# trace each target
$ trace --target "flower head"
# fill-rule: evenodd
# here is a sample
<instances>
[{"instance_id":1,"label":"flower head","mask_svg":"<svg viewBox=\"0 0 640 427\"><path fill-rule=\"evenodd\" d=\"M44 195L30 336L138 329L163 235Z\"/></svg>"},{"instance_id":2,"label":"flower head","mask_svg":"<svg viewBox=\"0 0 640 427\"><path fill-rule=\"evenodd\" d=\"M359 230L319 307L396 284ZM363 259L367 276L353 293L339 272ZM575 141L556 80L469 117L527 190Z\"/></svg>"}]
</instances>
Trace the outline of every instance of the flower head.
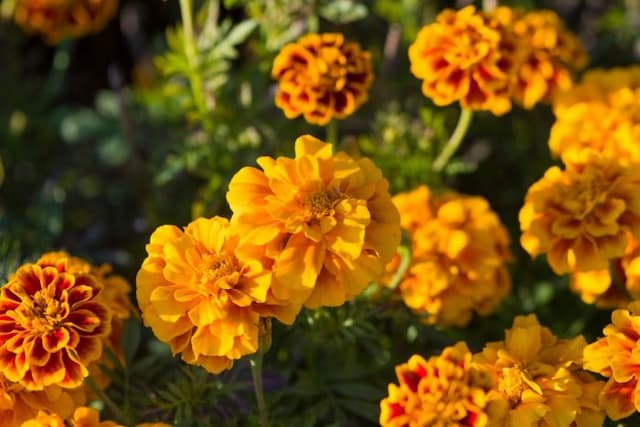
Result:
<instances>
[{"instance_id":1,"label":"flower head","mask_svg":"<svg viewBox=\"0 0 640 427\"><path fill-rule=\"evenodd\" d=\"M411 72L422 81L422 92L437 105L447 105L458 100L463 108L475 110L488 110L495 114L503 114L511 110L510 91L510 82L518 59L516 50L517 46L504 26L497 20L481 12L477 12L473 6L468 6L460 10L445 9L437 17L435 22L422 28L413 44L409 47L409 57L411 64Z\"/></svg>"},{"instance_id":2,"label":"flower head","mask_svg":"<svg viewBox=\"0 0 640 427\"><path fill-rule=\"evenodd\" d=\"M272 262L265 254L264 249L248 244L239 244L240 236L223 217L198 218L182 230L177 227L167 225L159 227L154 231L147 246L148 255L137 275L137 296L145 324L151 327L160 340L168 343L173 353L182 353L182 357L187 363L201 365L211 372L218 373L231 367L234 360L257 351L259 343L261 316L273 316L286 323L292 323L301 306L280 303L270 292Z\"/></svg>"},{"instance_id":3,"label":"flower head","mask_svg":"<svg viewBox=\"0 0 640 427\"><path fill-rule=\"evenodd\" d=\"M381 275L385 265L392 257L400 241L399 217L388 192L388 184L380 172L369 159L354 160L342 152L333 154L331 145L310 136L302 136L295 141L295 158L280 158L261 157L257 161L264 171L251 167L242 168L231 180L227 199L233 212L232 223L236 224L243 240L265 247L267 256L274 260L272 291L277 298L306 305L311 308L322 306L338 306L357 295L372 281Z\"/></svg>"},{"instance_id":4,"label":"flower head","mask_svg":"<svg viewBox=\"0 0 640 427\"><path fill-rule=\"evenodd\" d=\"M578 271L606 269L609 265L609 260L623 256L628 242L628 233L640 238L640 172L633 168L624 168L616 160L587 153L581 153L586 155L575 156L564 171L555 166L547 170L544 177L530 187L519 215L522 234L521 245L534 257L544 252L551 267L557 274Z\"/></svg>"},{"instance_id":5,"label":"flower head","mask_svg":"<svg viewBox=\"0 0 640 427\"><path fill-rule=\"evenodd\" d=\"M15 21L26 33L41 35L48 43L55 44L69 38L76 38L100 31L115 14L118 4L118 0L17 0L15 7Z\"/></svg>"},{"instance_id":6,"label":"flower head","mask_svg":"<svg viewBox=\"0 0 640 427\"><path fill-rule=\"evenodd\" d=\"M427 362L419 355L412 356L407 363L397 366L396 371L399 384L388 384L388 396L381 401L380 425L384 427L424 426L483 427L487 425L487 416L486 412L487 394L492 387L491 376L482 368L471 363L472 356L464 341L453 346L445 348L439 356L433 356Z\"/></svg>"},{"instance_id":7,"label":"flower head","mask_svg":"<svg viewBox=\"0 0 640 427\"><path fill-rule=\"evenodd\" d=\"M555 12L548 10L539 10L527 13L514 12L502 6L493 13L504 15L511 15L510 27L517 39L523 55L514 75L512 94L515 100L526 108L531 108L540 101L549 101L555 92L571 89L572 84L572 74L575 69L579 69L585 66L587 62L586 52L574 34L567 30L559 17Z\"/></svg>"},{"instance_id":8,"label":"flower head","mask_svg":"<svg viewBox=\"0 0 640 427\"><path fill-rule=\"evenodd\" d=\"M76 409L71 417L62 416L57 413L49 413L44 411L40 411L37 416L21 424L20 427L102 427L124 427L112 421L100 421L100 415L98 411L92 408L86 407L80 407Z\"/></svg>"},{"instance_id":9,"label":"flower head","mask_svg":"<svg viewBox=\"0 0 640 427\"><path fill-rule=\"evenodd\" d=\"M57 267L28 264L21 267L5 286L0 289L0 369L6 378L14 382L19 382L29 390L42 390L53 383L66 388L78 387L89 373L87 367L102 356L103 339L110 333L111 312L98 296L103 287L93 275L85 273L74 274L67 271L62 264Z\"/></svg>"},{"instance_id":10,"label":"flower head","mask_svg":"<svg viewBox=\"0 0 640 427\"><path fill-rule=\"evenodd\" d=\"M405 303L416 312L426 315L426 322L452 326L463 326L468 323L474 312L489 314L510 290L510 279L504 263L510 258L508 233L485 199L479 197L465 196L452 193L433 195L427 187L422 186L412 191L394 196L393 201L400 213L403 227L408 231L412 241L412 258L406 273L398 288Z\"/></svg>"},{"instance_id":11,"label":"flower head","mask_svg":"<svg viewBox=\"0 0 640 427\"><path fill-rule=\"evenodd\" d=\"M488 426L493 427L521 426L525 427L546 426L568 427L585 426L601 426L604 416L598 406L597 395L603 385L582 369L582 351L586 344L582 335L572 339L557 339L550 330L540 325L535 315L528 316L517 316L514 320L512 328L506 331L504 341L487 344L481 353L474 355L473 361L491 370L495 379L496 387L488 396L487 411L490 421Z\"/></svg>"},{"instance_id":12,"label":"flower head","mask_svg":"<svg viewBox=\"0 0 640 427\"><path fill-rule=\"evenodd\" d=\"M344 36L338 33L326 33L322 34L311 34L304 36L296 42L285 45L273 62L272 76L280 82L276 98L276 105L283 110L287 118L295 118L302 114L307 122L324 126L333 118L343 119L352 114L367 98L367 92L373 80L373 73L370 54L362 50L357 43L345 41Z\"/></svg>"},{"instance_id":13,"label":"flower head","mask_svg":"<svg viewBox=\"0 0 640 427\"><path fill-rule=\"evenodd\" d=\"M626 417L640 410L640 403L637 397L640 392L640 355L640 301L635 301L629 305L628 309L619 309L614 311L611 316L612 323L606 326L603 331L604 337L589 345L584 350L584 368L609 378L599 395L599 403L611 419L618 420Z\"/></svg>"}]
</instances>

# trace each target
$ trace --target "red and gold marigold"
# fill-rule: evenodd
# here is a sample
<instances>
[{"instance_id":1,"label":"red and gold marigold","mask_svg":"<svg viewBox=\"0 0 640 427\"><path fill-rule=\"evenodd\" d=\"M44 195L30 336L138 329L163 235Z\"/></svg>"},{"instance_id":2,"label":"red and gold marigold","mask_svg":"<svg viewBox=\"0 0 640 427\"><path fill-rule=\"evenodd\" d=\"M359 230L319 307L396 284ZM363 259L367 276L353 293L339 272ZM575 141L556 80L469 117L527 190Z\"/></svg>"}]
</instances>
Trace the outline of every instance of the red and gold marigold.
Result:
<instances>
[{"instance_id":1,"label":"red and gold marigold","mask_svg":"<svg viewBox=\"0 0 640 427\"><path fill-rule=\"evenodd\" d=\"M42 390L49 385L56 384L65 388L78 387L89 373L88 366L102 356L104 338L110 333L111 312L99 296L102 286L93 275L86 273L74 274L66 270L64 265L42 267L37 264L26 264L18 269L7 284L0 289L0 369L6 378L13 382L18 382L30 390Z\"/></svg>"},{"instance_id":2,"label":"red and gold marigold","mask_svg":"<svg viewBox=\"0 0 640 427\"><path fill-rule=\"evenodd\" d=\"M273 260L273 293L277 298L313 308L323 306L338 306L357 295L372 281L378 279L383 272L385 264L391 259L400 241L400 218L388 192L388 183L379 170L368 158L355 160L342 152L333 155L332 146L310 136L301 136L295 142L295 158L281 157L260 157L257 161L264 171L251 167L242 168L231 180L226 198L234 214L231 221L236 225L243 240L265 247L267 256Z\"/></svg>"},{"instance_id":3,"label":"red and gold marigold","mask_svg":"<svg viewBox=\"0 0 640 427\"><path fill-rule=\"evenodd\" d=\"M427 361L418 355L412 356L407 363L396 366L396 372L399 384L388 384L388 396L381 401L380 425L384 427L430 426L465 427L487 427L488 418L486 412L487 394L493 386L491 377L485 369L472 363L472 355L464 342L460 342L454 346L445 348L439 356L433 356Z\"/></svg>"},{"instance_id":4,"label":"red and gold marigold","mask_svg":"<svg viewBox=\"0 0 640 427\"><path fill-rule=\"evenodd\" d=\"M294 118L303 115L306 121L313 124L324 125L334 118L341 119L348 117L367 99L369 87L374 79L370 53L363 51L357 43L345 41L344 36L338 33L325 33L323 34L308 34L296 42L285 45L274 60L272 76L279 81L276 97L276 105L283 110L287 118Z\"/></svg>"},{"instance_id":5,"label":"red and gold marigold","mask_svg":"<svg viewBox=\"0 0 640 427\"><path fill-rule=\"evenodd\" d=\"M180 353L185 362L202 366L211 372L218 373L232 366L233 361L258 350L262 316L274 317L288 324L292 323L301 306L282 302L273 296L271 290L271 269L273 261L266 256L265 248L256 246L250 243L240 244L240 235L224 217L197 218L183 229L169 225L160 226L154 231L146 248L148 254L137 275L137 297L144 321L161 341L168 343L173 353Z\"/></svg>"},{"instance_id":6,"label":"red and gold marigold","mask_svg":"<svg viewBox=\"0 0 640 427\"><path fill-rule=\"evenodd\" d=\"M16 22L25 32L42 36L49 43L54 44L70 38L76 38L98 32L103 29L108 21L115 15L118 5L118 0L16 0L14 18Z\"/></svg>"}]
</instances>

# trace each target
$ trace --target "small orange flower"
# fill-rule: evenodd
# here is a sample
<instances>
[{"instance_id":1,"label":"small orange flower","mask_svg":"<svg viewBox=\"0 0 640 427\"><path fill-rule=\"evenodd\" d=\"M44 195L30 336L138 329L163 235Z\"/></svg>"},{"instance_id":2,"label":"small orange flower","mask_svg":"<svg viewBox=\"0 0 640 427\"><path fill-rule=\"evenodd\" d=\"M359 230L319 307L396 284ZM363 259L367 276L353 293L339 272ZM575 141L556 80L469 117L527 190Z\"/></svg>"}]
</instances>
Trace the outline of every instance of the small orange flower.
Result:
<instances>
[{"instance_id":1,"label":"small orange flower","mask_svg":"<svg viewBox=\"0 0 640 427\"><path fill-rule=\"evenodd\" d=\"M640 171L636 168L623 168L617 160L581 152L586 155L572 157L564 171L555 166L547 170L544 177L530 187L519 215L520 225L522 231L521 244L533 257L545 252L551 268L558 274L569 272L605 269L609 267L609 260L623 256L628 242L628 233L640 238Z\"/></svg>"},{"instance_id":2,"label":"small orange flower","mask_svg":"<svg viewBox=\"0 0 640 427\"><path fill-rule=\"evenodd\" d=\"M409 47L409 57L411 64L411 72L419 79L423 80L421 91L437 105L443 106L458 100L463 108L475 110L488 110L497 115L503 114L511 110L510 91L510 84L518 58L515 44L504 26L486 14L476 11L472 5L459 10L445 9L436 17L436 22L422 28L413 44Z\"/></svg>"},{"instance_id":3,"label":"small orange flower","mask_svg":"<svg viewBox=\"0 0 640 427\"><path fill-rule=\"evenodd\" d=\"M484 198L466 196L450 193L434 196L425 185L414 190L394 196L393 201L400 213L402 226L408 231L412 241L412 260L398 288L405 303L415 312L426 315L425 322L451 326L464 326L469 322L474 312L489 314L510 290L510 279L504 263L510 258L508 233Z\"/></svg>"},{"instance_id":4,"label":"small orange flower","mask_svg":"<svg viewBox=\"0 0 640 427\"><path fill-rule=\"evenodd\" d=\"M60 414L64 417L70 416L77 407L85 403L86 399L83 385L75 389L64 389L56 385L50 385L39 391L30 391L18 383L10 382L0 373L0 427L14 427L31 418L36 417L38 411L50 411Z\"/></svg>"},{"instance_id":5,"label":"small orange flower","mask_svg":"<svg viewBox=\"0 0 640 427\"><path fill-rule=\"evenodd\" d=\"M548 10L539 10L527 13L514 12L507 8L503 7L496 9L495 14L512 14L510 26L517 39L523 54L514 76L512 94L515 100L529 110L537 103L541 101L548 102L553 94L557 91L563 91L571 88L573 71L585 67L588 58L577 37L567 30L559 17L555 12Z\"/></svg>"},{"instance_id":6,"label":"small orange flower","mask_svg":"<svg viewBox=\"0 0 640 427\"><path fill-rule=\"evenodd\" d=\"M396 371L399 384L388 384L388 396L381 401L380 425L384 427L429 426L468 427L486 427L488 419L486 412L487 395L493 384L487 371L471 362L472 356L464 342L460 342L453 346L445 348L440 356L433 356L427 362L419 355L412 356L407 363L397 366Z\"/></svg>"},{"instance_id":7,"label":"small orange flower","mask_svg":"<svg viewBox=\"0 0 640 427\"><path fill-rule=\"evenodd\" d=\"M92 408L86 407L80 407L75 410L72 417L65 422L65 418L56 413L48 413L41 410L36 417L21 424L20 427L101 427L125 427L112 421L100 421L100 415L98 411Z\"/></svg>"},{"instance_id":8,"label":"small orange flower","mask_svg":"<svg viewBox=\"0 0 640 427\"><path fill-rule=\"evenodd\" d=\"M618 420L626 417L640 410L640 402L637 397L640 392L640 386L638 382L640 378L640 301L635 301L629 305L628 309L619 309L614 311L611 316L612 323L606 326L603 331L604 337L589 345L584 350L584 368L609 378L605 386L599 394L599 403L611 419Z\"/></svg>"},{"instance_id":9,"label":"small orange flower","mask_svg":"<svg viewBox=\"0 0 640 427\"><path fill-rule=\"evenodd\" d=\"M26 33L41 35L48 43L55 44L69 38L77 38L100 31L115 14L118 4L118 0L17 0L15 7L15 21Z\"/></svg>"},{"instance_id":10,"label":"small orange flower","mask_svg":"<svg viewBox=\"0 0 640 427\"><path fill-rule=\"evenodd\" d=\"M326 33L324 34L311 34L304 36L296 42L285 45L273 62L272 77L280 81L276 98L276 105L283 110L287 118L295 118L302 114L307 122L324 126L333 118L343 119L352 114L367 98L367 92L373 80L373 72L369 53L362 50L356 42L346 42L343 35L338 33Z\"/></svg>"},{"instance_id":11,"label":"small orange flower","mask_svg":"<svg viewBox=\"0 0 640 427\"><path fill-rule=\"evenodd\" d=\"M110 331L111 312L98 296L103 287L92 275L84 273L73 274L60 267L47 266L43 267L36 264L28 264L21 267L7 284L0 289L0 370L10 381L19 382L30 390L41 390L50 385L56 384L66 388L78 387L88 374L87 366L102 356L103 341Z\"/></svg>"},{"instance_id":12,"label":"small orange flower","mask_svg":"<svg viewBox=\"0 0 640 427\"><path fill-rule=\"evenodd\" d=\"M324 306L338 306L357 295L372 281L378 279L383 272L385 264L391 259L400 241L399 215L388 194L388 184L377 167L368 159L355 160L342 152L333 155L332 146L310 136L302 136L295 141L295 159L262 157L257 160L264 172L252 167L242 168L230 181L227 199L234 214L232 220L243 240L265 246L267 255L274 260L272 291L277 298L313 308Z\"/></svg>"},{"instance_id":13,"label":"small orange flower","mask_svg":"<svg viewBox=\"0 0 640 427\"><path fill-rule=\"evenodd\" d=\"M286 323L292 323L301 306L281 304L271 293L271 260L265 256L264 249L250 244L239 245L240 236L223 217L200 218L189 224L184 230L168 225L158 227L151 236L147 249L148 255L137 275L137 296L145 324L151 327L160 340L168 343L173 353L181 353L184 362L204 366L209 372L218 373L231 367L234 360L257 351L259 342L261 316L273 316Z\"/></svg>"},{"instance_id":14,"label":"small orange flower","mask_svg":"<svg viewBox=\"0 0 640 427\"><path fill-rule=\"evenodd\" d=\"M539 427L554 426L559 427L602 426L604 415L598 405L597 396L603 385L582 369L582 351L586 344L582 335L572 339L557 339L549 329L540 325L535 315L515 317L512 328L505 332L505 341L488 343L480 354L475 354L472 361L493 372L496 386L487 397L488 402L486 408L489 419L488 427L509 427L514 426Z\"/></svg>"}]
</instances>

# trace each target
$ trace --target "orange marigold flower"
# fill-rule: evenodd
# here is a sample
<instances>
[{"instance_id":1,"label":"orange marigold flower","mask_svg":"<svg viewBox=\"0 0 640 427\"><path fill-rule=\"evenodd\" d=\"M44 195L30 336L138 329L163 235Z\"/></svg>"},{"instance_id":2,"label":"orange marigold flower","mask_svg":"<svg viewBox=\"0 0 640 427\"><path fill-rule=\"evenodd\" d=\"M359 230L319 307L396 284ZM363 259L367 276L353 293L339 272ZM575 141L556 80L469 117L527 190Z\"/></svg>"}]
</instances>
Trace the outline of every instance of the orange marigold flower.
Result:
<instances>
[{"instance_id":1,"label":"orange marigold flower","mask_svg":"<svg viewBox=\"0 0 640 427\"><path fill-rule=\"evenodd\" d=\"M505 340L487 344L481 353L474 355L473 361L492 371L496 387L488 394L486 411L489 417L488 427L501 427L520 426L535 427L554 426L559 427L602 426L604 415L598 406L597 397L604 384L582 369L582 351L586 344L582 335L572 339L557 339L549 329L540 325L535 315L515 317L512 328L505 332Z\"/></svg>"},{"instance_id":2,"label":"orange marigold flower","mask_svg":"<svg viewBox=\"0 0 640 427\"><path fill-rule=\"evenodd\" d=\"M9 381L0 373L0 427L14 427L29 419L37 416L38 411L50 411L60 414L64 417L71 416L75 408L85 403L86 399L83 385L75 389L64 389L56 385L50 385L39 391L31 391L26 389L23 385Z\"/></svg>"},{"instance_id":3,"label":"orange marigold flower","mask_svg":"<svg viewBox=\"0 0 640 427\"><path fill-rule=\"evenodd\" d=\"M586 65L588 58L586 53L576 36L566 29L562 21L555 12L548 10L539 10L527 13L514 12L507 8L498 8L495 13L502 14L512 14L511 29L516 37L523 56L520 60L513 81L512 95L516 101L528 109L532 108L535 104L541 101L548 102L553 94L558 90L562 91L570 89L572 85L572 75L575 70L582 68Z\"/></svg>"},{"instance_id":4,"label":"orange marigold flower","mask_svg":"<svg viewBox=\"0 0 640 427\"><path fill-rule=\"evenodd\" d=\"M492 386L491 377L486 370L472 363L472 355L464 342L460 342L453 346L445 348L439 356L433 356L427 362L419 355L412 356L407 363L397 366L396 371L399 384L388 384L388 396L381 401L380 425L384 427L429 426L470 427L485 427L488 420L486 412L487 394Z\"/></svg>"},{"instance_id":5,"label":"orange marigold flower","mask_svg":"<svg viewBox=\"0 0 640 427\"><path fill-rule=\"evenodd\" d=\"M145 324L151 327L160 340L168 343L173 353L181 353L184 362L204 366L209 372L218 373L231 367L234 360L257 351L259 342L261 316L273 316L286 323L292 323L301 306L283 304L274 298L270 289L272 260L266 257L264 249L248 244L239 244L240 236L224 217L207 218L200 218L190 223L184 230L168 225L159 227L154 231L146 248L148 255L137 275L137 296Z\"/></svg>"},{"instance_id":6,"label":"orange marigold flower","mask_svg":"<svg viewBox=\"0 0 640 427\"><path fill-rule=\"evenodd\" d=\"M55 413L48 413L41 410L36 417L21 424L20 427L107 427L125 427L112 421L100 421L100 415L98 411L92 408L86 407L78 407L72 415L65 423L65 417Z\"/></svg>"},{"instance_id":7,"label":"orange marigold flower","mask_svg":"<svg viewBox=\"0 0 640 427\"><path fill-rule=\"evenodd\" d=\"M572 273L570 282L572 290L580 295L584 302L603 308L614 308L625 307L633 300L640 299L640 242L630 235L624 255L620 258L613 259L609 269L586 271Z\"/></svg>"},{"instance_id":8,"label":"orange marigold flower","mask_svg":"<svg viewBox=\"0 0 640 427\"><path fill-rule=\"evenodd\" d=\"M584 368L609 378L599 395L599 403L611 419L618 420L626 417L640 410L640 402L637 397L640 392L640 386L638 382L640 378L640 360L639 356L640 340L640 301L635 301L630 304L627 309L614 310L611 316L612 323L606 326L603 331L604 337L588 345L584 350Z\"/></svg>"},{"instance_id":9,"label":"orange marigold flower","mask_svg":"<svg viewBox=\"0 0 640 427\"><path fill-rule=\"evenodd\" d=\"M88 374L87 366L101 357L104 338L110 333L111 312L99 297L102 286L93 275L84 273L73 274L65 270L63 266L41 266L37 264L28 264L21 267L5 286L0 289L0 370L10 381L19 382L30 390L41 390L54 383L66 388L78 387Z\"/></svg>"},{"instance_id":10,"label":"orange marigold flower","mask_svg":"<svg viewBox=\"0 0 640 427\"><path fill-rule=\"evenodd\" d=\"M233 212L232 223L236 224L243 240L265 246L267 255L274 260L272 289L275 296L283 300L304 304L310 308L341 305L358 294L372 281L378 279L383 272L385 264L391 259L400 241L399 217L388 192L388 184L377 167L367 158L356 160L341 152L334 155L331 145L307 135L296 139L294 159L283 157L276 158L260 157L257 161L264 171L251 167L242 168L231 180L226 198Z\"/></svg>"},{"instance_id":11,"label":"orange marigold flower","mask_svg":"<svg viewBox=\"0 0 640 427\"><path fill-rule=\"evenodd\" d=\"M533 257L544 252L551 267L558 274L569 272L605 269L609 267L609 260L623 256L628 242L628 233L640 238L640 171L634 168L624 168L614 159L583 152L579 155L572 156L564 171L555 166L547 170L542 178L530 187L519 215L520 225L522 231L521 244Z\"/></svg>"},{"instance_id":12,"label":"orange marigold flower","mask_svg":"<svg viewBox=\"0 0 640 427\"><path fill-rule=\"evenodd\" d=\"M625 164L640 162L640 146L637 142L640 138L640 66L606 70L593 70L586 73L580 83L567 92L558 92L553 99L553 105L556 121L552 127L549 142L550 149L554 155L561 156L572 151L593 150L600 155L614 158Z\"/></svg>"},{"instance_id":13,"label":"orange marigold flower","mask_svg":"<svg viewBox=\"0 0 640 427\"><path fill-rule=\"evenodd\" d=\"M458 100L463 108L475 110L490 110L493 114L502 115L511 109L510 84L517 60L516 46L505 26L484 13L477 12L473 6L468 6L460 10L445 9L437 17L435 22L422 28L413 44L409 47L409 57L411 64L411 72L422 81L422 92L437 105L447 105Z\"/></svg>"},{"instance_id":14,"label":"orange marigold flower","mask_svg":"<svg viewBox=\"0 0 640 427\"><path fill-rule=\"evenodd\" d=\"M325 125L333 118L343 119L352 114L367 98L367 92L374 78L369 51L362 51L356 42L346 42L343 35L338 33L307 34L296 42L285 45L273 62L272 76L280 82L275 102L277 106L283 110L287 118L295 118L302 114L307 122L319 125Z\"/></svg>"},{"instance_id":15,"label":"orange marigold flower","mask_svg":"<svg viewBox=\"0 0 640 427\"><path fill-rule=\"evenodd\" d=\"M48 43L55 44L69 38L76 38L98 32L104 28L106 24L117 12L118 0L16 0L14 20L25 32L42 36Z\"/></svg>"},{"instance_id":16,"label":"orange marigold flower","mask_svg":"<svg viewBox=\"0 0 640 427\"><path fill-rule=\"evenodd\" d=\"M485 199L479 197L465 196L450 192L440 195L433 195L425 185L414 190L394 196L393 201L400 213L402 226L408 231L412 241L412 259L398 289L405 303L415 312L426 315L425 322L451 326L464 326L469 322L474 312L488 315L510 290L510 278L504 263L510 258L508 233Z\"/></svg>"}]
</instances>

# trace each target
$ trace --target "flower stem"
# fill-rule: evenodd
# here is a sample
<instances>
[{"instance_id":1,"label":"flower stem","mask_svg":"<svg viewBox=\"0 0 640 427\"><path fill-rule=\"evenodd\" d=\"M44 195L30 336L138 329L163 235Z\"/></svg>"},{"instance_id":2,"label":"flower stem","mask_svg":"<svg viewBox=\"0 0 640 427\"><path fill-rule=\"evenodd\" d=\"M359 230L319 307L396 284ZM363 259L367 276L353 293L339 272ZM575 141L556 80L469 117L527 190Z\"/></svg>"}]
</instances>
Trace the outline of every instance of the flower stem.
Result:
<instances>
[{"instance_id":1,"label":"flower stem","mask_svg":"<svg viewBox=\"0 0 640 427\"><path fill-rule=\"evenodd\" d=\"M268 427L268 415L264 397L262 378L262 365L264 352L261 347L254 356L250 358L250 362L251 370L258 408L259 418L259 425L262 427Z\"/></svg>"},{"instance_id":2,"label":"flower stem","mask_svg":"<svg viewBox=\"0 0 640 427\"><path fill-rule=\"evenodd\" d=\"M335 146L339 142L338 139L338 125L337 120L333 119L327 124L327 125L325 129L326 133L326 142L328 142L334 145Z\"/></svg>"},{"instance_id":3,"label":"flower stem","mask_svg":"<svg viewBox=\"0 0 640 427\"><path fill-rule=\"evenodd\" d=\"M389 289L395 290L402 280L410 264L412 255L408 247L403 245L398 247L398 252L401 256L401 260L399 265L389 285Z\"/></svg>"},{"instance_id":4,"label":"flower stem","mask_svg":"<svg viewBox=\"0 0 640 427\"><path fill-rule=\"evenodd\" d=\"M432 168L437 172L441 172L448 162L453 154L455 153L467 132L473 116L472 110L466 109L462 109L457 125L449 139L446 143L442 151L433 163Z\"/></svg>"}]
</instances>

